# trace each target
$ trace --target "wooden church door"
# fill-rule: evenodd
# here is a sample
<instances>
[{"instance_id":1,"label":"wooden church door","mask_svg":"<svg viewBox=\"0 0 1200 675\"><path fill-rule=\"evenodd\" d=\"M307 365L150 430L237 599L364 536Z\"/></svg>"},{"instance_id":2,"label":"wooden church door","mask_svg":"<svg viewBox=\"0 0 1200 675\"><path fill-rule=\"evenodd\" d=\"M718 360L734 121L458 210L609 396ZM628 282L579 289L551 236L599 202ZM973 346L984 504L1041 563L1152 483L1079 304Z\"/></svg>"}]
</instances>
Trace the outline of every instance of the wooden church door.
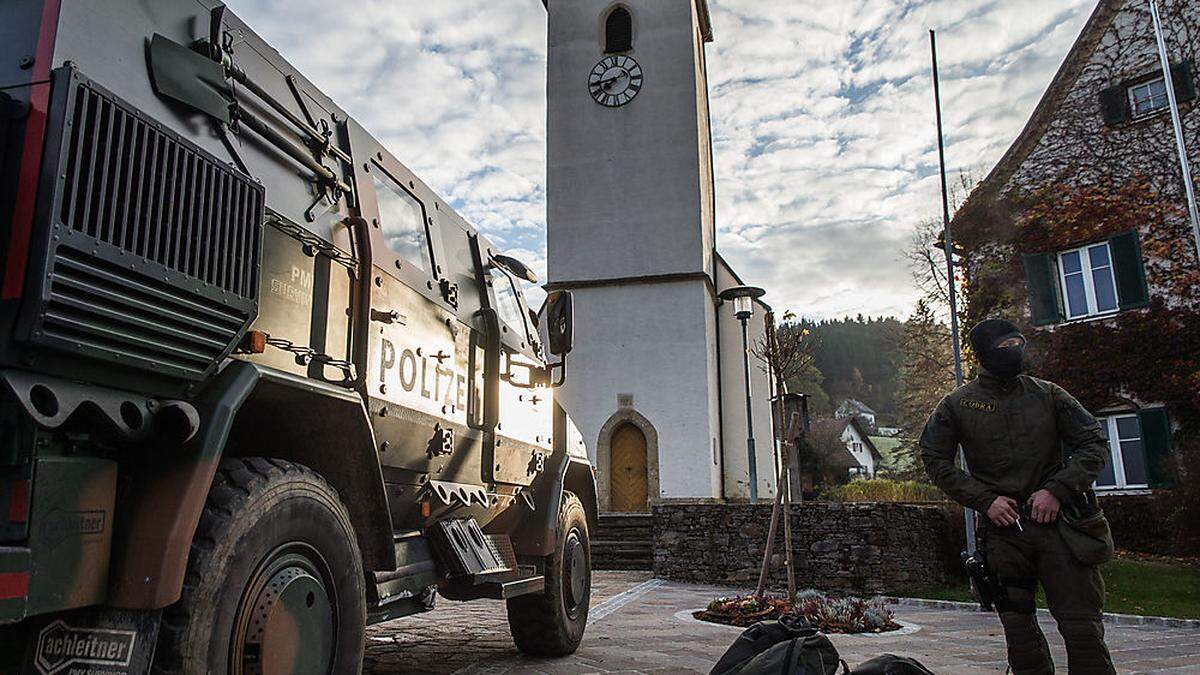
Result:
<instances>
[{"instance_id":1,"label":"wooden church door","mask_svg":"<svg viewBox=\"0 0 1200 675\"><path fill-rule=\"evenodd\" d=\"M614 432L610 442L611 456L610 509L615 512L647 512L648 507L647 443L642 431L632 424L624 424Z\"/></svg>"}]
</instances>

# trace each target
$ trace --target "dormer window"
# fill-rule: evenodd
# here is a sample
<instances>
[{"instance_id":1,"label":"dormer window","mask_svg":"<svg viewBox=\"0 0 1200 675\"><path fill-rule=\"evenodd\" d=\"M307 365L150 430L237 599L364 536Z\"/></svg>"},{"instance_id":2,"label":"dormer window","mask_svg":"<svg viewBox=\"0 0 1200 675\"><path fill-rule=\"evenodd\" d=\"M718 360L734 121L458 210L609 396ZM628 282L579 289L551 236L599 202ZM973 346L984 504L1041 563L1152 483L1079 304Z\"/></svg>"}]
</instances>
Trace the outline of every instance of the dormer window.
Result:
<instances>
[{"instance_id":1,"label":"dormer window","mask_svg":"<svg viewBox=\"0 0 1200 675\"><path fill-rule=\"evenodd\" d=\"M605 22L605 53L618 53L632 50L632 18L630 13L626 8L618 6L609 13Z\"/></svg>"}]
</instances>

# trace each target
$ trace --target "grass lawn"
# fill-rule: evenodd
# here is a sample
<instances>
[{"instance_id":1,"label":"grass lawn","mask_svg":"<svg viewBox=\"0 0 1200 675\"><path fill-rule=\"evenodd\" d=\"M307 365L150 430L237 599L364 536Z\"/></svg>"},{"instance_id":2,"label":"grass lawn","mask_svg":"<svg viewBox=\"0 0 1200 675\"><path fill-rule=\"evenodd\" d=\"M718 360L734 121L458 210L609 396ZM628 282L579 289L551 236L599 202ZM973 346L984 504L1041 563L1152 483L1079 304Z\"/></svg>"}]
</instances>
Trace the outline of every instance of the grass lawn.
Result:
<instances>
[{"instance_id":1,"label":"grass lawn","mask_svg":"<svg viewBox=\"0 0 1200 675\"><path fill-rule=\"evenodd\" d=\"M1105 612L1195 619L1200 619L1200 568L1179 566L1158 562L1148 562L1117 559L1101 567L1107 590ZM962 585L913 587L893 595L933 599L974 602L965 581ZM1043 591L1038 590L1038 607L1046 607Z\"/></svg>"}]
</instances>

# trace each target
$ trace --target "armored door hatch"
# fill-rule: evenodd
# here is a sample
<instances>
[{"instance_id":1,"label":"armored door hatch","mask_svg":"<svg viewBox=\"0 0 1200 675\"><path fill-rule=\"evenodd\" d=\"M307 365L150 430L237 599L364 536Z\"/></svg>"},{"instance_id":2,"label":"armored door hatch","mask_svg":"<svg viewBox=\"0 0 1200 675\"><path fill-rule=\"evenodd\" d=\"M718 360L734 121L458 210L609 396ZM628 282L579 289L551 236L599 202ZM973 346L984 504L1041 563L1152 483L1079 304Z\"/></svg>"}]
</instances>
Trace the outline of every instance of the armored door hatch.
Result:
<instances>
[{"instance_id":1,"label":"armored door hatch","mask_svg":"<svg viewBox=\"0 0 1200 675\"><path fill-rule=\"evenodd\" d=\"M55 71L44 189L52 193L52 205L42 239L44 272L32 280L31 296L40 300L25 309L25 335L30 341L138 369L189 380L203 379L231 350L257 311L265 191L260 184L153 120L71 68Z\"/></svg>"}]
</instances>

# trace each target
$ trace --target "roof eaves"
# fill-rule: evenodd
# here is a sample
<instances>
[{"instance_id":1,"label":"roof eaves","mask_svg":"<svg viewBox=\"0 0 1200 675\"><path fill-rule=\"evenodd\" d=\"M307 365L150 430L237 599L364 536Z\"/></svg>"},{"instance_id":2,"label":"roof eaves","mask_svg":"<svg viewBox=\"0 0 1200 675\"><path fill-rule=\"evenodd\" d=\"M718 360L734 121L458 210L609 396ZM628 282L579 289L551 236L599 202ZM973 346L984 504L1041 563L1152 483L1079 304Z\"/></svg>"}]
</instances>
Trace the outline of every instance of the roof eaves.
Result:
<instances>
[{"instance_id":1,"label":"roof eaves","mask_svg":"<svg viewBox=\"0 0 1200 675\"><path fill-rule=\"evenodd\" d=\"M700 31L704 42L713 42L714 39L710 13L707 0L695 0L699 21Z\"/></svg>"},{"instance_id":2,"label":"roof eaves","mask_svg":"<svg viewBox=\"0 0 1200 675\"><path fill-rule=\"evenodd\" d=\"M1023 129L999 161L971 193L954 215L951 222L957 224L961 215L968 215L980 201L984 201L998 193L1036 146L1052 120L1053 115L1080 74L1089 57L1124 4L1123 0L1100 0L1096 6Z\"/></svg>"}]
</instances>

